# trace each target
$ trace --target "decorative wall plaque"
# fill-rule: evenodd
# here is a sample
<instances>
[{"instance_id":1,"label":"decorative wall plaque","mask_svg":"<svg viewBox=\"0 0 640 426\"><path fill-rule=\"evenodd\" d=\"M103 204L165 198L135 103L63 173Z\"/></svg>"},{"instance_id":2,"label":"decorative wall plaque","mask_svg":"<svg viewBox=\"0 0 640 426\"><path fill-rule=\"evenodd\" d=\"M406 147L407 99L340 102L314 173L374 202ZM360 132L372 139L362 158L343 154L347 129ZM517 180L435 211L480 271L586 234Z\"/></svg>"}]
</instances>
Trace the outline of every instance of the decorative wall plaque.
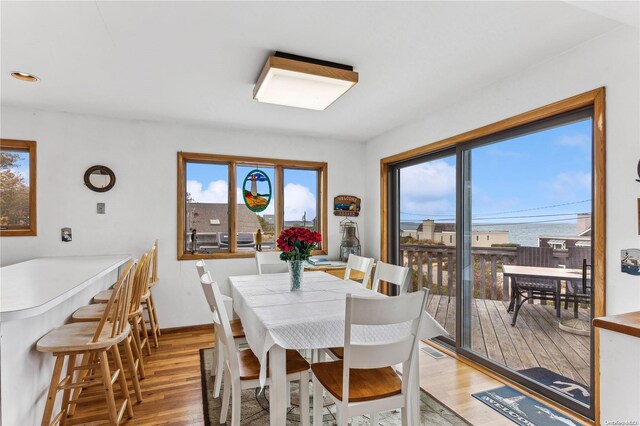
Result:
<instances>
[{"instance_id":1,"label":"decorative wall plaque","mask_svg":"<svg viewBox=\"0 0 640 426\"><path fill-rule=\"evenodd\" d=\"M345 195L341 195L334 198L334 215L339 216L347 216L354 217L359 216L361 202L360 198L353 196Z\"/></svg>"}]
</instances>

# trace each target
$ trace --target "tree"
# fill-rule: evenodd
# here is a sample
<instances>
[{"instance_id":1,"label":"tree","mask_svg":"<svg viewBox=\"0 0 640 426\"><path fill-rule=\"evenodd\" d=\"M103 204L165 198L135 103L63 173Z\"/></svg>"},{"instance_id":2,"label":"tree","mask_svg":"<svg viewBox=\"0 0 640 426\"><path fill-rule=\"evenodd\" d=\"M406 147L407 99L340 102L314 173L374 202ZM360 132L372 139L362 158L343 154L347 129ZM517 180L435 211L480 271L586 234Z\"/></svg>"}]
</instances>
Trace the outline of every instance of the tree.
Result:
<instances>
[{"instance_id":1,"label":"tree","mask_svg":"<svg viewBox=\"0 0 640 426\"><path fill-rule=\"evenodd\" d=\"M13 169L17 166L21 156L18 153L6 151L0 151L0 226L24 227L30 225L30 212L29 187L25 182L25 178L20 173L16 173Z\"/></svg>"}]
</instances>

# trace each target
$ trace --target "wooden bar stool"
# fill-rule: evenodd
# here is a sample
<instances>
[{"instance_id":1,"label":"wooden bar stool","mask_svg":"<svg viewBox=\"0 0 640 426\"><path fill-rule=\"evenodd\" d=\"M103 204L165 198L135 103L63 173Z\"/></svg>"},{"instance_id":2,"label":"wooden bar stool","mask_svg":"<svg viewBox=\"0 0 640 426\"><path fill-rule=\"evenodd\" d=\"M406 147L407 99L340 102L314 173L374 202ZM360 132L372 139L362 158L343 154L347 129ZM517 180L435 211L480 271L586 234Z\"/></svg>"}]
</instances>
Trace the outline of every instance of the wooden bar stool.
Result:
<instances>
[{"instance_id":1,"label":"wooden bar stool","mask_svg":"<svg viewBox=\"0 0 640 426\"><path fill-rule=\"evenodd\" d=\"M157 320L157 315L150 288L149 286L143 295L142 302L143 310L147 310L147 315L149 320L151 336L154 342L154 347L158 347L158 337L160 334L160 329ZM93 299L93 303L105 303L109 300L112 290L106 290L97 294ZM157 271L157 240L153 247L155 255L151 258L156 260L151 262L153 271L154 267L156 271L155 283L154 280L153 273L152 271L150 287L158 282ZM149 353L150 355L150 350L148 347Z\"/></svg>"},{"instance_id":2,"label":"wooden bar stool","mask_svg":"<svg viewBox=\"0 0 640 426\"><path fill-rule=\"evenodd\" d=\"M158 338L161 334L157 313L151 290L154 287L159 283L158 270L158 240L155 240L153 248L154 252L151 263L152 267L151 277L149 285L149 291L148 298L143 306L147 309L150 324L155 347L158 347Z\"/></svg>"},{"instance_id":3,"label":"wooden bar stool","mask_svg":"<svg viewBox=\"0 0 640 426\"><path fill-rule=\"evenodd\" d=\"M127 315L131 296L134 273L134 261L129 261L125 266L121 275L113 290L112 297L107 304L103 315L98 322L71 323L57 328L47 334L37 342L37 350L41 352L51 352L56 359L41 425L61 424L65 426L68 415L72 414L82 390L94 386L103 386L111 425L118 425L126 412L129 418L133 417L133 411L118 344L126 339L130 331ZM113 385L118 380L123 401L119 409L116 406ZM61 410L51 420L58 391L63 391ZM109 350L112 354L115 366L114 372L110 370L108 355ZM68 360L65 378L60 379L66 357ZM76 365L77 356L83 357L80 365ZM71 390L74 390L73 400L71 396Z\"/></svg>"},{"instance_id":4,"label":"wooden bar stool","mask_svg":"<svg viewBox=\"0 0 640 426\"><path fill-rule=\"evenodd\" d=\"M145 375L144 368L144 363L142 355L142 347L149 342L145 333L142 340L140 336L141 329L144 334L146 330L141 303L141 297L144 290L147 286L147 282L149 278L149 263L151 252L142 255L135 273L133 285L131 301L128 313L128 319L131 329L129 334L122 344L124 347L130 374L132 378L135 393L138 402L142 402L142 397L139 383L139 379L143 379ZM77 309L72 316L72 321L77 322L98 321L104 313L106 304L92 304Z\"/></svg>"}]
</instances>

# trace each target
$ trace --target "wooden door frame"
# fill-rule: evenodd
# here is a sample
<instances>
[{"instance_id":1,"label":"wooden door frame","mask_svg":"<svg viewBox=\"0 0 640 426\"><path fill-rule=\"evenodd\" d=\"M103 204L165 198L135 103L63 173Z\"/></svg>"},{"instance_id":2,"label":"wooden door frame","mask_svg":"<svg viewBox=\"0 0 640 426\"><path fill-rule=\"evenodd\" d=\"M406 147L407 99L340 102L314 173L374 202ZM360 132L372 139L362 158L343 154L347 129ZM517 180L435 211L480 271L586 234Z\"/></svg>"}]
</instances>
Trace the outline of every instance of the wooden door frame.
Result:
<instances>
[{"instance_id":1,"label":"wooden door frame","mask_svg":"<svg viewBox=\"0 0 640 426\"><path fill-rule=\"evenodd\" d=\"M388 209L389 199L388 176L390 167L396 163L443 150L483 137L585 107L593 107L593 192L592 227L593 257L592 261L594 274L592 278L594 299L593 308L593 317L600 317L606 315L606 181L605 88L601 87L488 125L470 131L384 158L380 159L380 218L381 236L380 259L387 262L389 245L389 214ZM594 397L593 401L596 425L600 420L599 333L595 333L593 352Z\"/></svg>"}]
</instances>

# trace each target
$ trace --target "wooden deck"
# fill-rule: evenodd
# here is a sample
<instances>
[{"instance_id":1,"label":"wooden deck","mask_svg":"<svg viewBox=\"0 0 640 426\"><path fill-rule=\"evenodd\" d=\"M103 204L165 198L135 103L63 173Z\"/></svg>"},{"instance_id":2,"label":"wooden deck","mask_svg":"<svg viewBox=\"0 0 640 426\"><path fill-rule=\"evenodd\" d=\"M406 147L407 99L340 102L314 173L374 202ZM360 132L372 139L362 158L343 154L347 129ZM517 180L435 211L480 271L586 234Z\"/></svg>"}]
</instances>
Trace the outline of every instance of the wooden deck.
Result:
<instances>
[{"instance_id":1,"label":"wooden deck","mask_svg":"<svg viewBox=\"0 0 640 426\"><path fill-rule=\"evenodd\" d=\"M473 299L472 308L472 350L478 354L504 365L514 370L520 370L536 367L542 367L589 386L590 380L590 337L577 335L560 330L553 305L523 304L515 327L511 327L511 314L507 312L508 302L484 299ZM427 311L451 334L455 334L455 298L446 296L434 295L429 298ZM573 318L573 310L571 305L568 310L562 309L562 318ZM588 310L580 308L579 315L581 319L589 320Z\"/></svg>"}]
</instances>

